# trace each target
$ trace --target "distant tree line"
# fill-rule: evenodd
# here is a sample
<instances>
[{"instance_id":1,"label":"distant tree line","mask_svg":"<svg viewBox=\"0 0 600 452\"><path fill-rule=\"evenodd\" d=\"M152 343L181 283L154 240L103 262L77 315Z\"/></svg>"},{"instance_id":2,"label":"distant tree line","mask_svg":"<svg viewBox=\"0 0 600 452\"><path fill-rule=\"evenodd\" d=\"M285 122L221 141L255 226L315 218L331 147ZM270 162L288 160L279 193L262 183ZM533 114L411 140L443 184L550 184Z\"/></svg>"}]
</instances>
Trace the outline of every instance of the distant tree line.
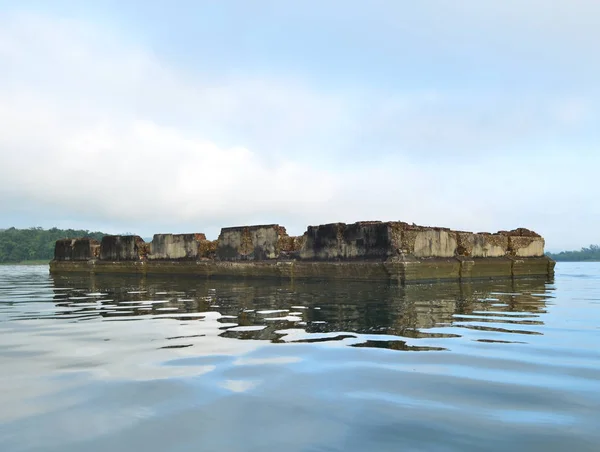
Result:
<instances>
[{"instance_id":1,"label":"distant tree line","mask_svg":"<svg viewBox=\"0 0 600 452\"><path fill-rule=\"evenodd\" d=\"M563 251L559 253L546 253L549 257L557 261L600 261L600 245L590 245L589 247L585 247L578 251Z\"/></svg>"},{"instance_id":2,"label":"distant tree line","mask_svg":"<svg viewBox=\"0 0 600 452\"><path fill-rule=\"evenodd\" d=\"M41 228L17 229L13 227L4 230L0 230L0 263L4 263L19 262L31 260L51 260L54 255L54 248L56 240L64 238L71 238L88 237L100 240L105 234L101 232L91 232L87 230L60 229L56 228L45 230Z\"/></svg>"}]
</instances>

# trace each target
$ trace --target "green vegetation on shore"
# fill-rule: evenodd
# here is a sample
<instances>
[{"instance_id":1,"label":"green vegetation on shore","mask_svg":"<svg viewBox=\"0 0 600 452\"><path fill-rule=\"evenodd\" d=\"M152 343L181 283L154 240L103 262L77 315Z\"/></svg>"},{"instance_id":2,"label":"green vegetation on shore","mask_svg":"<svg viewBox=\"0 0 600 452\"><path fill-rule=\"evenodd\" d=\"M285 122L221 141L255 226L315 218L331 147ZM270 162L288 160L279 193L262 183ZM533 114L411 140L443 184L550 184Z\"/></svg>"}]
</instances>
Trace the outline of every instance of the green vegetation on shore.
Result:
<instances>
[{"instance_id":1,"label":"green vegetation on shore","mask_svg":"<svg viewBox=\"0 0 600 452\"><path fill-rule=\"evenodd\" d=\"M47 230L39 228L20 229L12 228L0 230L0 264L12 263L27 264L41 264L48 263L54 257L54 248L56 240L64 238L69 238L90 237L99 240L106 234L99 232L92 232L85 230L62 229L54 228Z\"/></svg>"},{"instance_id":2,"label":"green vegetation on shore","mask_svg":"<svg viewBox=\"0 0 600 452\"><path fill-rule=\"evenodd\" d=\"M556 261L575 262L596 261L600 261L600 245L590 245L589 247L585 247L578 251L563 251L559 253L546 253L548 257L552 258Z\"/></svg>"}]
</instances>

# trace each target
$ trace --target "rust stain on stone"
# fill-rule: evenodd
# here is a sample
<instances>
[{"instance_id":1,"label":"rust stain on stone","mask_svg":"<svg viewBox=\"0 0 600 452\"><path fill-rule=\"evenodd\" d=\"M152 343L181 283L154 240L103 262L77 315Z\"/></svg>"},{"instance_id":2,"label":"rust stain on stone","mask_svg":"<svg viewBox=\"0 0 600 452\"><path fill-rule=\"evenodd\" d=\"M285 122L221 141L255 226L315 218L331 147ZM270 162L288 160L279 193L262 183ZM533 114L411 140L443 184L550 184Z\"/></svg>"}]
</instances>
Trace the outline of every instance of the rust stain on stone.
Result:
<instances>
[{"instance_id":1,"label":"rust stain on stone","mask_svg":"<svg viewBox=\"0 0 600 452\"><path fill-rule=\"evenodd\" d=\"M198 247L198 254L199 258L204 259L214 259L216 255L217 245L217 240L212 241L204 239L205 240L199 240Z\"/></svg>"},{"instance_id":2,"label":"rust stain on stone","mask_svg":"<svg viewBox=\"0 0 600 452\"><path fill-rule=\"evenodd\" d=\"M469 257L472 255L474 243L474 234L466 232L456 232L457 244L457 254L463 256Z\"/></svg>"},{"instance_id":3,"label":"rust stain on stone","mask_svg":"<svg viewBox=\"0 0 600 452\"><path fill-rule=\"evenodd\" d=\"M252 241L252 238L249 227L244 227L242 231L241 238L240 253L243 254L248 255L253 252L254 248Z\"/></svg>"}]
</instances>

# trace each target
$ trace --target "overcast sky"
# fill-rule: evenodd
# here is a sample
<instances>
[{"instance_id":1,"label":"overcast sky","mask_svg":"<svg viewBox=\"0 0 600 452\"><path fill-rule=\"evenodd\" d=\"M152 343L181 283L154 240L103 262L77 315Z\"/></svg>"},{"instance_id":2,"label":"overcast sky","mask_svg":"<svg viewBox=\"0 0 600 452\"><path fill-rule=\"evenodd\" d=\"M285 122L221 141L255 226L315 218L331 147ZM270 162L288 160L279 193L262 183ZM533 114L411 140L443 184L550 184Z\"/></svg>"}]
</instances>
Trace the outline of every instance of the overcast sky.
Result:
<instances>
[{"instance_id":1,"label":"overcast sky","mask_svg":"<svg viewBox=\"0 0 600 452\"><path fill-rule=\"evenodd\" d=\"M279 222L294 234L301 234L308 224L370 220L396 220L478 231L526 227L545 235L549 250L577 248L600 242L600 55L600 3L596 0L512 0L326 1L226 1L51 1L0 1L0 227L74 227L114 233L133 232L147 237L157 232L205 232L214 239L222 226Z\"/></svg>"}]
</instances>

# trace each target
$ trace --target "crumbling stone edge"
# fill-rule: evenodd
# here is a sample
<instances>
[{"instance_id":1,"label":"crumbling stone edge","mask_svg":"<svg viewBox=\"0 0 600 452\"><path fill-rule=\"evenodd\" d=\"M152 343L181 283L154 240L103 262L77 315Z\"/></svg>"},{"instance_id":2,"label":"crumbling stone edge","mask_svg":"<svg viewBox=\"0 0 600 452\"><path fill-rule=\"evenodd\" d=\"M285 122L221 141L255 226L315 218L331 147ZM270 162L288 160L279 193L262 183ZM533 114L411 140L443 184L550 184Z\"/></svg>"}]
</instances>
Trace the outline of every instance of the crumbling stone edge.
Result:
<instances>
[{"instance_id":1,"label":"crumbling stone edge","mask_svg":"<svg viewBox=\"0 0 600 452\"><path fill-rule=\"evenodd\" d=\"M147 243L138 236L107 235L99 242L91 238L63 239L56 242L54 259L50 264L50 272L55 273L71 272L152 273L190 274L206 277L269 277L293 279L351 279L393 281L401 284L430 281L534 277L553 279L555 262L544 254L544 240L539 234L524 228L494 233L476 233L397 222L366 221L351 224L337 223L308 227L305 233L298 237L289 236L284 227L276 224L223 228L217 240L209 241L203 233L177 234L155 234L152 241Z\"/></svg>"}]
</instances>

